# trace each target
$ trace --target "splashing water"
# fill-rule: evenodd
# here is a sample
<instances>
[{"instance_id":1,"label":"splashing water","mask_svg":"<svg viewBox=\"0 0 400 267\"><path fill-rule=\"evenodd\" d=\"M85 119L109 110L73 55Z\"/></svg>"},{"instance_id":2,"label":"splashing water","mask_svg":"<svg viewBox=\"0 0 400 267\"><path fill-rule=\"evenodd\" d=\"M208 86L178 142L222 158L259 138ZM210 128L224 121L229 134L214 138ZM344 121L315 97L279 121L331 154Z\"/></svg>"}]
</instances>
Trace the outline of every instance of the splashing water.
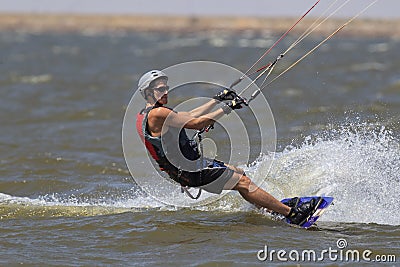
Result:
<instances>
[{"instance_id":1,"label":"splashing water","mask_svg":"<svg viewBox=\"0 0 400 267\"><path fill-rule=\"evenodd\" d=\"M307 136L302 145L298 147L290 146L275 155L274 164L270 170L267 170L268 162L273 159L269 156L264 156L255 166L250 169L256 177L262 176L266 177L264 187L275 196L279 198L295 196L320 195L327 195L335 197L334 205L329 210L321 219L326 221L372 223L400 225L400 203L397 198L400 194L400 141L394 137L392 132L384 128L377 129L372 125L364 124L358 125L351 125L328 131L320 136Z\"/></svg>"},{"instance_id":2,"label":"splashing water","mask_svg":"<svg viewBox=\"0 0 400 267\"><path fill-rule=\"evenodd\" d=\"M378 129L373 125L363 124L349 125L326 131L316 136L308 136L300 146L288 146L281 152L262 156L250 166L242 166L251 178L265 181L260 186L279 199L295 196L322 195L329 195L335 198L334 204L320 219L324 221L345 222L372 223L395 225L400 225L400 203L397 198L400 194L400 141L391 131L382 127ZM53 216L79 216L108 214L147 209L175 210L178 208L167 206L157 201L137 188L116 198L109 196L102 199L92 199L80 200L72 196L67 196L48 195L35 199L15 197L0 193L0 202L5 210L2 214L6 217L20 216L14 210L20 210L24 216L41 214ZM221 199L208 205L191 207L192 210L231 212L246 211L254 209L237 194L233 192L228 194ZM179 194L174 197L183 197Z\"/></svg>"}]
</instances>

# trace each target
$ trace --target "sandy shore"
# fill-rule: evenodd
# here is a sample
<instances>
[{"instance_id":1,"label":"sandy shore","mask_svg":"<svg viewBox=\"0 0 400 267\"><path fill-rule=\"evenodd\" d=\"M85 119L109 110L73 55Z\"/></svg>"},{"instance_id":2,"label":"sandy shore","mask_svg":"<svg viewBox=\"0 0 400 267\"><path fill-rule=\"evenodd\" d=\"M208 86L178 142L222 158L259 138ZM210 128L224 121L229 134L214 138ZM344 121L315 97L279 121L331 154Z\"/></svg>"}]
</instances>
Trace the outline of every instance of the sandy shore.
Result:
<instances>
[{"instance_id":1,"label":"sandy shore","mask_svg":"<svg viewBox=\"0 0 400 267\"><path fill-rule=\"evenodd\" d=\"M285 32L298 18L276 18L214 17L160 17L117 15L93 15L45 14L0 14L0 31L20 31L37 33L46 32L58 32L62 33L69 32L115 32L122 31L126 32L133 31L174 31L191 32L212 30L221 31L243 31L247 30L277 32ZM357 19L343 29L340 33L344 35L365 36L387 36L400 37L400 20L385 20ZM316 30L314 34L327 34L333 32L347 20L329 19ZM315 20L308 18L295 27L294 31L303 32Z\"/></svg>"}]
</instances>

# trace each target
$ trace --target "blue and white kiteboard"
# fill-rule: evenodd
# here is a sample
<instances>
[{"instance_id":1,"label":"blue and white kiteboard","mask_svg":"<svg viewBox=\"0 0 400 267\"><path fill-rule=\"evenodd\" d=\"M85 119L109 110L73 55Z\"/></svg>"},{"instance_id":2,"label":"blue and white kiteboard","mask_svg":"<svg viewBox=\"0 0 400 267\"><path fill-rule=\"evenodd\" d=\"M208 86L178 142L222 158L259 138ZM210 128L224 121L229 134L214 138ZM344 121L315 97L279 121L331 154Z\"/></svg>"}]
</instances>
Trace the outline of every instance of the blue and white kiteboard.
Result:
<instances>
[{"instance_id":1,"label":"blue and white kiteboard","mask_svg":"<svg viewBox=\"0 0 400 267\"><path fill-rule=\"evenodd\" d=\"M318 201L318 203L311 213L309 215L306 219L305 217L304 221L297 226L299 226L303 228L308 228L312 226L326 210L332 202L334 198L330 197L311 196L309 197L299 197L298 199L292 198L288 198L281 200L282 203L289 206L293 207L294 205L298 206L302 204L303 202L307 202L314 198ZM289 220L285 219L285 223L291 224Z\"/></svg>"}]
</instances>

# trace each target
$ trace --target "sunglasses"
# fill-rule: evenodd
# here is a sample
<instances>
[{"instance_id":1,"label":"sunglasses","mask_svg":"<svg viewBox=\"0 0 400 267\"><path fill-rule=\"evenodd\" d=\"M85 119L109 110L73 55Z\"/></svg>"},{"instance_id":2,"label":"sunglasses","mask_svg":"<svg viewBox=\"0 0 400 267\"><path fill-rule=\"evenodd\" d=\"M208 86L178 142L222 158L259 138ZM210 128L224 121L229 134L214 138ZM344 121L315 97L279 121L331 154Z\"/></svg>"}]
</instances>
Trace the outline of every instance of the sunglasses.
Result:
<instances>
[{"instance_id":1,"label":"sunglasses","mask_svg":"<svg viewBox=\"0 0 400 267\"><path fill-rule=\"evenodd\" d=\"M164 86L160 87L154 88L152 89L155 90L159 92L165 92L169 90L169 86Z\"/></svg>"}]
</instances>

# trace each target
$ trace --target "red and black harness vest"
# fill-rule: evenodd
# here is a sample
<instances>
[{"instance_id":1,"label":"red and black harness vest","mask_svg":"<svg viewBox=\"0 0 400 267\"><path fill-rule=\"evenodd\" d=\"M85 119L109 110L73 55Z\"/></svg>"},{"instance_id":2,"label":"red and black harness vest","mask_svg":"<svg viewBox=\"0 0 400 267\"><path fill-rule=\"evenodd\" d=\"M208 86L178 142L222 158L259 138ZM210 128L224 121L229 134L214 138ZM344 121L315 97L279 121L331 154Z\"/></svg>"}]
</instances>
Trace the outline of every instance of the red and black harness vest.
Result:
<instances>
[{"instance_id":1,"label":"red and black harness vest","mask_svg":"<svg viewBox=\"0 0 400 267\"><path fill-rule=\"evenodd\" d=\"M142 110L137 114L136 127L138 134L145 145L152 158L156 161L162 171L166 171L173 180L179 180L179 174L181 171L180 166L175 166L171 162L176 162L174 159L174 155L183 155L188 161L195 161L200 159L200 154L198 150L197 143L193 140L189 139L186 133L185 129L178 129L173 127L169 127L168 131L160 137L153 137L148 129L148 115L151 110L155 108L168 108L166 107L156 105L155 106L146 108ZM174 144L174 140L179 136L179 145Z\"/></svg>"}]
</instances>

